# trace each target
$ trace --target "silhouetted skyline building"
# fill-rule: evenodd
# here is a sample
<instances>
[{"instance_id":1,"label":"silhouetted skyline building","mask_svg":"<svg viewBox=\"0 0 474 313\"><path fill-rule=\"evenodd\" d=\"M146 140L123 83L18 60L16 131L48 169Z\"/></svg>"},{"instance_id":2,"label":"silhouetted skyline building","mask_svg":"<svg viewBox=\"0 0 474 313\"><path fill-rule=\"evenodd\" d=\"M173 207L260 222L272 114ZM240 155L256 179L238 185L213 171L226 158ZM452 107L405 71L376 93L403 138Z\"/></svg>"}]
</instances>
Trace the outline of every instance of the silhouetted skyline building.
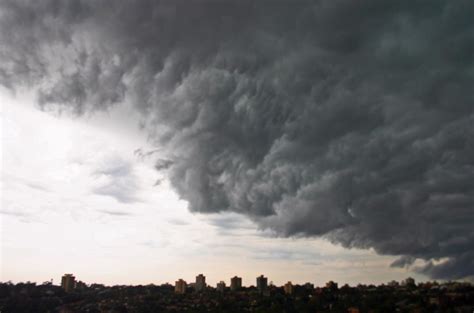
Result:
<instances>
[{"instance_id":1,"label":"silhouetted skyline building","mask_svg":"<svg viewBox=\"0 0 474 313\"><path fill-rule=\"evenodd\" d=\"M0 309L9 312L55 312L59 311L76 312L99 312L98 308L105 312L259 312L329 312L358 313L381 312L474 312L474 285L467 282L424 282L411 287L400 286L390 287L384 284L378 286L361 284L352 287L346 284L334 291L318 287L314 290L308 290L302 285L294 285L290 282L281 284L277 287L272 285L269 277L267 290L259 293L254 286L235 292L228 292L227 283L221 282L211 288L207 287L205 293L190 292L191 286L181 279L176 282L176 294L172 285L165 283L158 286L154 284L124 286L107 286L100 284L92 284L81 292L80 282L76 277L76 286L72 292L64 292L61 287L54 286L48 281L40 285L30 282L14 284L10 282L0 283L0 288L3 296L0 300ZM73 280L70 273L64 277L64 285Z\"/></svg>"},{"instance_id":2,"label":"silhouetted skyline building","mask_svg":"<svg viewBox=\"0 0 474 313\"><path fill-rule=\"evenodd\" d=\"M187 283L183 279L179 279L179 280L175 282L175 293L180 294L184 294L186 293Z\"/></svg>"},{"instance_id":3,"label":"silhouetted skyline building","mask_svg":"<svg viewBox=\"0 0 474 313\"><path fill-rule=\"evenodd\" d=\"M205 276L202 274L198 274L200 275L196 276L195 290L198 291L204 291L206 287L206 285Z\"/></svg>"},{"instance_id":4,"label":"silhouetted skyline building","mask_svg":"<svg viewBox=\"0 0 474 313\"><path fill-rule=\"evenodd\" d=\"M257 289L261 292L267 291L266 290L268 286L268 279L262 275L260 275L260 276L256 278Z\"/></svg>"},{"instance_id":5,"label":"silhouetted skyline building","mask_svg":"<svg viewBox=\"0 0 474 313\"><path fill-rule=\"evenodd\" d=\"M72 274L64 274L62 277L61 282L61 286L66 292L70 292L74 289L75 285L75 276Z\"/></svg>"},{"instance_id":6,"label":"silhouetted skyline building","mask_svg":"<svg viewBox=\"0 0 474 313\"><path fill-rule=\"evenodd\" d=\"M218 292L224 292L226 287L226 285L224 281L219 281L221 282L217 283L216 288Z\"/></svg>"},{"instance_id":7,"label":"silhouetted skyline building","mask_svg":"<svg viewBox=\"0 0 474 313\"><path fill-rule=\"evenodd\" d=\"M235 276L231 278L231 282L230 287L231 291L236 291L241 289L242 285L242 278L240 277Z\"/></svg>"}]
</instances>

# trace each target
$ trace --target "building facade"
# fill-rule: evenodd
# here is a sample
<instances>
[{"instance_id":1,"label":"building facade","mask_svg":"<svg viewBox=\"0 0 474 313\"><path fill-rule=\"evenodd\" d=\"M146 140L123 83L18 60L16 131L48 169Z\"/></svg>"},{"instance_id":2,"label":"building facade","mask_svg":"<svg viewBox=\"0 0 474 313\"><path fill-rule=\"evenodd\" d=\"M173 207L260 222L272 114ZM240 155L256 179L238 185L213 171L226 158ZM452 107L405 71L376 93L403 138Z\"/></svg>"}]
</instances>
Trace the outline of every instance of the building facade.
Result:
<instances>
[{"instance_id":1,"label":"building facade","mask_svg":"<svg viewBox=\"0 0 474 313\"><path fill-rule=\"evenodd\" d=\"M200 275L196 276L196 280L195 287L196 291L204 291L206 287L206 285L205 276L202 274L198 274Z\"/></svg>"},{"instance_id":2,"label":"building facade","mask_svg":"<svg viewBox=\"0 0 474 313\"><path fill-rule=\"evenodd\" d=\"M236 291L241 289L242 285L242 278L240 277L235 276L231 278L231 282L230 287L231 291Z\"/></svg>"},{"instance_id":3,"label":"building facade","mask_svg":"<svg viewBox=\"0 0 474 313\"><path fill-rule=\"evenodd\" d=\"M61 282L61 286L66 292L70 292L74 289L75 285L75 276L72 274L64 274L62 277Z\"/></svg>"},{"instance_id":4,"label":"building facade","mask_svg":"<svg viewBox=\"0 0 474 313\"><path fill-rule=\"evenodd\" d=\"M293 293L293 286L291 282L292 281L288 281L284 286L284 290L285 294L290 295L294 294Z\"/></svg>"},{"instance_id":5,"label":"building facade","mask_svg":"<svg viewBox=\"0 0 474 313\"><path fill-rule=\"evenodd\" d=\"M266 290L268 286L268 279L262 275L260 275L256 280L257 289L261 292L267 291Z\"/></svg>"},{"instance_id":6,"label":"building facade","mask_svg":"<svg viewBox=\"0 0 474 313\"><path fill-rule=\"evenodd\" d=\"M224 292L226 287L226 285L224 281L220 281L219 284L218 282L216 288L218 292Z\"/></svg>"},{"instance_id":7,"label":"building facade","mask_svg":"<svg viewBox=\"0 0 474 313\"><path fill-rule=\"evenodd\" d=\"M187 285L185 281L183 279L179 279L179 280L175 282L175 293L180 294L185 294L186 292Z\"/></svg>"}]
</instances>

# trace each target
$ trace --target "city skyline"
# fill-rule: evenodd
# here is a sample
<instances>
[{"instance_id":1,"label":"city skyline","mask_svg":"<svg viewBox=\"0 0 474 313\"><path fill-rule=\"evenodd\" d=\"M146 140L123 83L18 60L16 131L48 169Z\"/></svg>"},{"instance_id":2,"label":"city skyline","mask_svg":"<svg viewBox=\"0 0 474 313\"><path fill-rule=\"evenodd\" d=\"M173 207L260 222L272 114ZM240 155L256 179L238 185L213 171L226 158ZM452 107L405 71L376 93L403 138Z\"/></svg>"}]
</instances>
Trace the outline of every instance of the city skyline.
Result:
<instances>
[{"instance_id":1,"label":"city skyline","mask_svg":"<svg viewBox=\"0 0 474 313\"><path fill-rule=\"evenodd\" d=\"M243 288L254 288L261 292L273 287L282 287L286 295L291 295L296 286L302 286L310 289L319 288L326 288L329 290L337 290L339 285L336 281L330 280L319 286L314 284L309 281L299 284L294 284L291 280L281 285L274 284L272 280L268 281L268 277L263 274L261 274L255 278L255 284L242 285L242 278L237 276L229 277L229 286L222 280L216 283L215 287L206 283L206 276L201 273L195 277L194 282L180 278L175 281L174 286L175 293L180 294L185 294L189 288L198 293L204 292L208 289L215 289L221 292L226 290L235 291L239 291ZM80 280L76 280L75 274L67 273L61 277L61 282L60 286L67 292L72 292L76 289L86 288L95 285L104 285L100 282L91 282L87 283ZM412 277L408 277L400 281L393 280L389 282L380 284L393 287L398 286L416 286L416 281ZM419 282L420 285L434 283L439 283L435 281ZM53 279L42 283L47 285L54 284ZM173 285L169 282L165 282L160 285ZM157 284L151 283L147 285L155 285ZM135 286L133 285L121 285L124 286ZM365 285L359 283L357 286ZM343 286L350 286L347 283Z\"/></svg>"},{"instance_id":2,"label":"city skyline","mask_svg":"<svg viewBox=\"0 0 474 313\"><path fill-rule=\"evenodd\" d=\"M411 277L400 283L394 282L377 286L373 285L341 286L331 280L321 287L310 284L300 285L288 282L283 286L270 285L266 288L246 287L236 290L227 288L222 280L216 287L208 286L203 290L198 290L195 284L187 284L181 279L177 281L175 287L169 284L132 286L128 285L114 286L106 286L98 283L88 285L80 281L74 282L73 274L64 274L61 286L55 286L50 281L39 285L32 283L0 283L0 308L7 311L22 313L49 311L70 312L94 311L145 312L233 312L330 312L351 313L418 312L445 312L468 313L474 308L474 287L471 283L450 282L446 283L428 282L416 284ZM204 274L196 275L196 282L202 281ZM261 275L255 279L261 282L265 278ZM69 288L70 283L74 283L74 288ZM22 296L15 296L18 292Z\"/></svg>"},{"instance_id":3,"label":"city skyline","mask_svg":"<svg viewBox=\"0 0 474 313\"><path fill-rule=\"evenodd\" d=\"M262 290L272 281L278 285L312 283L319 286L333 280L341 285L380 284L412 277L417 281L474 281L474 63L474 2L469 0L451 1L341 0L288 1L244 0L172 0L68 1L0 0L0 76L1 134L0 281L34 281L40 283L70 272L84 281L120 285L192 281L198 273L206 274L197 285L200 290L238 274L244 286L264 272L258 284Z\"/></svg>"}]
</instances>

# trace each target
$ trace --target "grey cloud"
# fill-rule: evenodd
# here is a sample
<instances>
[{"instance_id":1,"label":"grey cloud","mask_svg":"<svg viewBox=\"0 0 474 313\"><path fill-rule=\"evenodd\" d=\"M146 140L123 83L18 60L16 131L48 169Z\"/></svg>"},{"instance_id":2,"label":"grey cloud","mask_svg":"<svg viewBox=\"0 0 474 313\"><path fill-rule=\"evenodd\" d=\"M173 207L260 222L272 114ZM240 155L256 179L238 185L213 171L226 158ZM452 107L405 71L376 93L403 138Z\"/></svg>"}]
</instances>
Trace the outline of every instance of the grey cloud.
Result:
<instances>
[{"instance_id":1,"label":"grey cloud","mask_svg":"<svg viewBox=\"0 0 474 313\"><path fill-rule=\"evenodd\" d=\"M165 170L169 168L173 165L174 162L172 160L162 159L158 159L155 163L155 169L158 171Z\"/></svg>"},{"instance_id":2,"label":"grey cloud","mask_svg":"<svg viewBox=\"0 0 474 313\"><path fill-rule=\"evenodd\" d=\"M132 171L132 167L130 163L126 161L120 159L108 158L106 163L101 166L101 168L97 169L94 173L94 175L101 175L119 177L125 177L130 175Z\"/></svg>"},{"instance_id":3,"label":"grey cloud","mask_svg":"<svg viewBox=\"0 0 474 313\"><path fill-rule=\"evenodd\" d=\"M224 237L242 237L251 236L255 235L255 224L250 221L244 216L233 213L223 212L217 214L212 214L205 217L204 221L216 227L216 232L219 236ZM263 233L259 233L257 234L263 236Z\"/></svg>"},{"instance_id":4,"label":"grey cloud","mask_svg":"<svg viewBox=\"0 0 474 313\"><path fill-rule=\"evenodd\" d=\"M192 211L201 212L232 211L249 216L260 227L285 236L322 236L348 247L372 248L379 253L426 260L429 264L420 271L437 278L454 278L473 275L474 226L474 94L471 90L474 80L474 3L470 1L360 1L338 0L302 1L140 1L119 1L112 3L85 0L72 3L51 1L2 1L0 25L0 83L10 88L23 85L39 88L38 99L44 108L52 105L81 114L92 110L103 110L122 101L131 101L142 115L142 124L156 145L163 148L168 162L157 164L167 170L170 182ZM448 262L436 263L440 258L447 258Z\"/></svg>"},{"instance_id":5,"label":"grey cloud","mask_svg":"<svg viewBox=\"0 0 474 313\"><path fill-rule=\"evenodd\" d=\"M238 229L236 228L245 229L250 229L251 223L245 217L235 214L228 213L224 214L220 213L222 214L217 214L211 215L205 218L207 222L219 228L228 229Z\"/></svg>"},{"instance_id":6,"label":"grey cloud","mask_svg":"<svg viewBox=\"0 0 474 313\"><path fill-rule=\"evenodd\" d=\"M103 163L92 175L98 180L98 185L92 189L93 193L100 195L109 196L123 203L141 202L137 195L138 185L137 178L133 172L132 166L130 162L112 157L113 158L106 158Z\"/></svg>"},{"instance_id":7,"label":"grey cloud","mask_svg":"<svg viewBox=\"0 0 474 313\"><path fill-rule=\"evenodd\" d=\"M416 260L414 257L410 256L403 256L392 262L390 266L393 267L407 267L413 264Z\"/></svg>"},{"instance_id":8,"label":"grey cloud","mask_svg":"<svg viewBox=\"0 0 474 313\"><path fill-rule=\"evenodd\" d=\"M430 276L434 278L439 278L443 279L447 277L457 279L468 278L474 281L474 277L471 270L474 265L474 254L470 251L466 251L468 252L458 254L456 258L452 258L445 262L440 265L436 265L430 261L427 265L420 268L419 271Z\"/></svg>"},{"instance_id":9,"label":"grey cloud","mask_svg":"<svg viewBox=\"0 0 474 313\"><path fill-rule=\"evenodd\" d=\"M164 171L170 168L174 163L174 161L167 159L165 159L159 158L155 160L155 166L154 166L157 171ZM134 150L134 155L138 157L140 160L144 160L153 156L161 150L157 149L152 150L148 151L145 151L141 148ZM155 185L159 185L162 181L158 179Z\"/></svg>"},{"instance_id":10,"label":"grey cloud","mask_svg":"<svg viewBox=\"0 0 474 313\"><path fill-rule=\"evenodd\" d=\"M190 223L182 219L172 218L174 219L170 219L169 218L168 223L175 225L182 226L190 225L188 224Z\"/></svg>"},{"instance_id":11,"label":"grey cloud","mask_svg":"<svg viewBox=\"0 0 474 313\"><path fill-rule=\"evenodd\" d=\"M130 216L131 214L132 213L122 211L114 210L99 210L101 213L113 216Z\"/></svg>"},{"instance_id":12,"label":"grey cloud","mask_svg":"<svg viewBox=\"0 0 474 313\"><path fill-rule=\"evenodd\" d=\"M26 217L30 216L30 214L25 212L16 210L17 211L9 210L0 210L0 214L11 216L18 217Z\"/></svg>"},{"instance_id":13,"label":"grey cloud","mask_svg":"<svg viewBox=\"0 0 474 313\"><path fill-rule=\"evenodd\" d=\"M13 175L5 174L3 174L2 179L11 181L15 183L16 184L22 185L35 190L46 192L51 192L51 189L43 182L35 180L33 180L30 178L25 178Z\"/></svg>"},{"instance_id":14,"label":"grey cloud","mask_svg":"<svg viewBox=\"0 0 474 313\"><path fill-rule=\"evenodd\" d=\"M50 192L51 190L47 187L40 183L32 182L28 182L30 183L26 183L27 186L33 189L34 189L46 192Z\"/></svg>"},{"instance_id":15,"label":"grey cloud","mask_svg":"<svg viewBox=\"0 0 474 313\"><path fill-rule=\"evenodd\" d=\"M260 260L278 260L287 261L285 260L300 261L306 262L312 260L315 262L323 260L325 258L318 253L314 252L309 252L295 251L291 249L275 248L273 249L261 250L257 250L253 251L253 258Z\"/></svg>"},{"instance_id":16,"label":"grey cloud","mask_svg":"<svg viewBox=\"0 0 474 313\"><path fill-rule=\"evenodd\" d=\"M145 151L141 148L139 148L134 151L134 155L138 157L140 160L144 160L149 157L153 156L154 154L159 152L159 149L154 149L149 151Z\"/></svg>"},{"instance_id":17,"label":"grey cloud","mask_svg":"<svg viewBox=\"0 0 474 313\"><path fill-rule=\"evenodd\" d=\"M36 214L36 212L29 211L24 209L12 208L8 208L0 210L0 215L3 215L9 217L14 218L23 223L45 223L45 222L41 220L39 214Z\"/></svg>"},{"instance_id":18,"label":"grey cloud","mask_svg":"<svg viewBox=\"0 0 474 313\"><path fill-rule=\"evenodd\" d=\"M133 194L135 190L128 185L128 183L122 181L120 182L112 181L104 185L97 187L93 189L93 193L104 196L109 196L113 198L119 202L126 203L130 203L139 202L139 199L134 196Z\"/></svg>"}]
</instances>

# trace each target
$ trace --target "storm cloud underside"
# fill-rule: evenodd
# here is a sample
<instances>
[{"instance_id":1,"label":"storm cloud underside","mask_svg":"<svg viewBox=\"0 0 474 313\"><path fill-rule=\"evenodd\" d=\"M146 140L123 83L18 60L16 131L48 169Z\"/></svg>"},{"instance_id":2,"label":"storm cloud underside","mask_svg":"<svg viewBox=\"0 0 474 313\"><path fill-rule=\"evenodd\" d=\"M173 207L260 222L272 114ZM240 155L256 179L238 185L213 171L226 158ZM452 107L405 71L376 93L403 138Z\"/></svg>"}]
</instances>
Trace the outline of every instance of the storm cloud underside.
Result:
<instances>
[{"instance_id":1,"label":"storm cloud underside","mask_svg":"<svg viewBox=\"0 0 474 313\"><path fill-rule=\"evenodd\" d=\"M372 248L379 253L401 256L394 266L406 266L421 258L428 263L418 270L434 278L462 278L474 275L474 21L474 1L462 1L234 1L230 0L176 1L7 1L0 3L0 83L8 88L35 88L41 108L70 111L79 115L125 102L131 103L142 116L142 124L160 151L157 169L166 172L175 190L189 202L190 211L207 212L232 211L248 216L262 228L270 229L283 236L324 236L347 247Z\"/></svg>"}]
</instances>

